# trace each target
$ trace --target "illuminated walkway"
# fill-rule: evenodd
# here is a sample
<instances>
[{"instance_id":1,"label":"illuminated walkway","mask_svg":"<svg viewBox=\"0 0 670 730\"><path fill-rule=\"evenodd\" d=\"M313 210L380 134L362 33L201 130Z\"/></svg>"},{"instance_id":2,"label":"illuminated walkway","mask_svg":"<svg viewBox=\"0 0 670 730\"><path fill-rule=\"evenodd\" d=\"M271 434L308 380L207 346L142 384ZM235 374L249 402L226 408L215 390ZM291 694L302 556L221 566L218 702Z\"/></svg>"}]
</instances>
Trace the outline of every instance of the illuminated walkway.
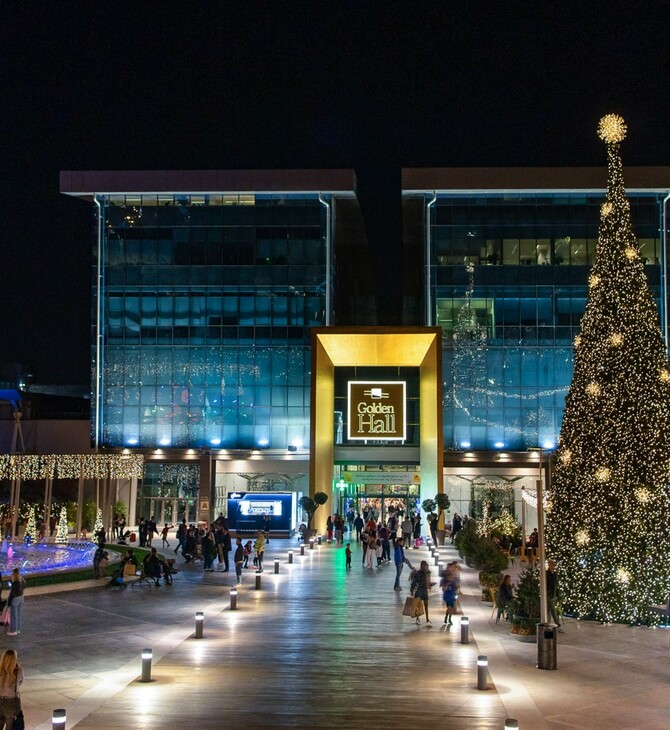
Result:
<instances>
[{"instance_id":1,"label":"illuminated walkway","mask_svg":"<svg viewBox=\"0 0 670 730\"><path fill-rule=\"evenodd\" d=\"M326 545L301 559L297 554L291 571L286 563L286 541L271 541L261 593L254 590L253 571L247 571L237 613L228 610L228 593L235 580L232 574L203 575L200 567L178 573L172 588L98 589L28 599L24 608L25 628L18 640L3 636L2 645L17 646L27 678L22 695L28 727L50 728L50 709L64 706L68 712L67 728L213 728L217 727L406 728L410 727L503 728L505 717L517 717L521 728L666 728L670 709L667 693L670 671L667 631L568 622L566 635L560 635L559 671L548 672L535 669L535 646L516 642L504 626L489 622L491 608L477 601L476 575L465 569L462 605L471 619L477 644L461 645L458 626L447 633L442 626L443 611L436 588L432 600L434 628L419 627L400 613L408 584L405 571L402 594L392 591L394 568L390 565L373 572L362 570L356 545L351 573L344 573L344 549ZM478 653L488 654L491 672L490 690L483 692L475 688L475 661ZM153 683L139 684L141 648L154 648ZM205 639L192 640L195 610L205 611ZM273 556L281 557L281 575L272 575ZM425 550L408 552L414 564L427 555Z\"/></svg>"}]
</instances>

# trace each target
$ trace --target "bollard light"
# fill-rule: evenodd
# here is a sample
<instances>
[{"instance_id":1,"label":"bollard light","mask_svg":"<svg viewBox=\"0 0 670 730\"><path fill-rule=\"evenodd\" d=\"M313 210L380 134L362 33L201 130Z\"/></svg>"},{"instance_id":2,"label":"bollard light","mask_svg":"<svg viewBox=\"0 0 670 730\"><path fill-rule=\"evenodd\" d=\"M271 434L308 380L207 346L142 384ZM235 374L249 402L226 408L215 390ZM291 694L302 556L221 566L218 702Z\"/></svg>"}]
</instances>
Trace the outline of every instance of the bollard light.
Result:
<instances>
[{"instance_id":1,"label":"bollard light","mask_svg":"<svg viewBox=\"0 0 670 730\"><path fill-rule=\"evenodd\" d=\"M141 682L151 682L151 675L152 661L153 653L151 648L146 648L142 650L142 667Z\"/></svg>"},{"instance_id":2,"label":"bollard light","mask_svg":"<svg viewBox=\"0 0 670 730\"><path fill-rule=\"evenodd\" d=\"M516 719L506 718L505 723L504 730L518 730L519 726L518 722Z\"/></svg>"},{"instance_id":3,"label":"bollard light","mask_svg":"<svg viewBox=\"0 0 670 730\"><path fill-rule=\"evenodd\" d=\"M54 709L52 712L52 730L62 730L65 728L66 720L66 709Z\"/></svg>"},{"instance_id":4,"label":"bollard light","mask_svg":"<svg viewBox=\"0 0 670 730\"><path fill-rule=\"evenodd\" d=\"M288 562L289 564L293 564L293 559L294 555L293 550L289 550L288 553Z\"/></svg>"},{"instance_id":5,"label":"bollard light","mask_svg":"<svg viewBox=\"0 0 670 730\"><path fill-rule=\"evenodd\" d=\"M314 538L310 538L309 544L310 546L310 550L312 550L314 549L314 545L315 541Z\"/></svg>"},{"instance_id":6,"label":"bollard light","mask_svg":"<svg viewBox=\"0 0 670 730\"><path fill-rule=\"evenodd\" d=\"M304 543L301 543L300 546L300 555L303 556L304 556L305 552L305 547Z\"/></svg>"},{"instance_id":7,"label":"bollard light","mask_svg":"<svg viewBox=\"0 0 670 730\"><path fill-rule=\"evenodd\" d=\"M255 576L255 590L261 590L261 580L262 572L260 571L256 571Z\"/></svg>"},{"instance_id":8,"label":"bollard light","mask_svg":"<svg viewBox=\"0 0 670 730\"><path fill-rule=\"evenodd\" d=\"M203 637L204 616L204 612L196 612L195 617L195 639L202 639Z\"/></svg>"},{"instance_id":9,"label":"bollard light","mask_svg":"<svg viewBox=\"0 0 670 730\"><path fill-rule=\"evenodd\" d=\"M230 610L237 610L237 593L238 595L237 589L233 588L230 592Z\"/></svg>"},{"instance_id":10,"label":"bollard light","mask_svg":"<svg viewBox=\"0 0 670 730\"><path fill-rule=\"evenodd\" d=\"M279 559L275 559L274 562L274 574L279 574L279 567L280 563Z\"/></svg>"},{"instance_id":11,"label":"bollard light","mask_svg":"<svg viewBox=\"0 0 670 730\"><path fill-rule=\"evenodd\" d=\"M439 556L436 554L434 554L434 562L435 566L438 566L439 564Z\"/></svg>"},{"instance_id":12,"label":"bollard light","mask_svg":"<svg viewBox=\"0 0 670 730\"><path fill-rule=\"evenodd\" d=\"M487 656L483 655L479 655L477 659L477 690L486 690L487 688L488 660Z\"/></svg>"},{"instance_id":13,"label":"bollard light","mask_svg":"<svg viewBox=\"0 0 670 730\"><path fill-rule=\"evenodd\" d=\"M465 616L462 616L460 621L461 631L461 639L460 644L469 644L469 618Z\"/></svg>"},{"instance_id":14,"label":"bollard light","mask_svg":"<svg viewBox=\"0 0 670 730\"><path fill-rule=\"evenodd\" d=\"M317 544L320 546L322 543L322 537L319 533L319 535L317 535Z\"/></svg>"}]
</instances>

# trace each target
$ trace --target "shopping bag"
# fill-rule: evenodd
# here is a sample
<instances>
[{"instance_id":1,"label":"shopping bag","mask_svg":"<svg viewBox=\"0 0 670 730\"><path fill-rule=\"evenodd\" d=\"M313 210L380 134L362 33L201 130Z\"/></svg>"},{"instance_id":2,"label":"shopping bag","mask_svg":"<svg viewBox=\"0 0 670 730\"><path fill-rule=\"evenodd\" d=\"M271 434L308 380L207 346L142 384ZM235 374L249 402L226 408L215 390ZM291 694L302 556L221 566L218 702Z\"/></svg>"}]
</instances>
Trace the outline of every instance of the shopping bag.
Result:
<instances>
[{"instance_id":1,"label":"shopping bag","mask_svg":"<svg viewBox=\"0 0 670 730\"><path fill-rule=\"evenodd\" d=\"M5 626L10 624L10 612L8 607L6 607L2 612L0 615L0 625Z\"/></svg>"},{"instance_id":2,"label":"shopping bag","mask_svg":"<svg viewBox=\"0 0 670 730\"><path fill-rule=\"evenodd\" d=\"M403 615L412 617L413 618L423 615L424 611L423 602L419 598L411 597L411 596L406 598L405 604L403 608Z\"/></svg>"}]
</instances>

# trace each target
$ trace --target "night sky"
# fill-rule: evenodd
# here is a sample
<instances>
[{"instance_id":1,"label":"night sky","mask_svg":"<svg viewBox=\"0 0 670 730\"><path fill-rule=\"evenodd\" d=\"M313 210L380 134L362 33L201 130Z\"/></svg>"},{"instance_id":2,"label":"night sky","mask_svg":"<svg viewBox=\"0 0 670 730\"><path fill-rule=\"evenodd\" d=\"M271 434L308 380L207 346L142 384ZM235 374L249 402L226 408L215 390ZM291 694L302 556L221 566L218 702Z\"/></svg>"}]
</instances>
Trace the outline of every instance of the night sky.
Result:
<instances>
[{"instance_id":1,"label":"night sky","mask_svg":"<svg viewBox=\"0 0 670 730\"><path fill-rule=\"evenodd\" d=\"M630 127L623 149L624 165L670 165L670 2L495 3L467 2L304 2L285 0L270 2L74 2L46 0L42 2L3 2L0 28L1 80L0 315L0 361L23 362L41 383L87 383L89 376L92 210L87 204L59 195L60 169L354 167L370 241L379 256L379 276L397 276L401 234L400 171L403 166L605 165L605 150L595 133L598 118L609 111L622 114Z\"/></svg>"}]
</instances>

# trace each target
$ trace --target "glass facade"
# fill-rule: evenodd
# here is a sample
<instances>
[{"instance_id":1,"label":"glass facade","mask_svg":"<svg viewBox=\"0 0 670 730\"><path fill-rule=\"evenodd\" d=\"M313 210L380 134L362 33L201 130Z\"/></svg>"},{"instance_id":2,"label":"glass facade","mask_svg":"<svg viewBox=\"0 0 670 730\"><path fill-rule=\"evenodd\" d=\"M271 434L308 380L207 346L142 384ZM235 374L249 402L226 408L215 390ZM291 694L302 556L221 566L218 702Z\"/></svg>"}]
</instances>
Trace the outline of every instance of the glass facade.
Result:
<instances>
[{"instance_id":1,"label":"glass facade","mask_svg":"<svg viewBox=\"0 0 670 730\"><path fill-rule=\"evenodd\" d=\"M434 324L443 328L444 440L446 448L486 450L507 449L522 450L532 446L555 447L558 438L564 402L572 375L572 346L586 302L588 270L594 259L602 194L474 193L460 194L439 194L430 211L430 309ZM660 233L661 197L651 194L630 194L632 219L648 277L660 306L661 246Z\"/></svg>"},{"instance_id":2,"label":"glass facade","mask_svg":"<svg viewBox=\"0 0 670 730\"><path fill-rule=\"evenodd\" d=\"M99 289L101 298L100 423L92 423L102 444L109 446L216 448L286 448L289 444L306 445L309 437L310 327L327 324L327 210L315 194L157 195L98 195L101 211L101 279L94 270L94 302ZM96 389L96 349L94 344L94 397Z\"/></svg>"}]
</instances>

